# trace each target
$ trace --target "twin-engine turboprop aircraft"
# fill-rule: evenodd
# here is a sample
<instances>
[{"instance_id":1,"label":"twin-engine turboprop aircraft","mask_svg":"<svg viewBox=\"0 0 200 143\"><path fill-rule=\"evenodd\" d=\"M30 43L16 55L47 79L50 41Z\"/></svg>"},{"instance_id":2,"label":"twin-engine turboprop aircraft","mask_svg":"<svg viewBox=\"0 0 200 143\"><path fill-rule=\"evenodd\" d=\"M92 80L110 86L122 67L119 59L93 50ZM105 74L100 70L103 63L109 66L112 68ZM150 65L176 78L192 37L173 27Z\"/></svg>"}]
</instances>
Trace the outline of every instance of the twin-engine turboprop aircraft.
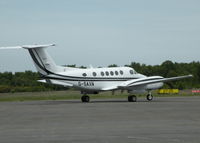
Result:
<instances>
[{"instance_id":1,"label":"twin-engine turboprop aircraft","mask_svg":"<svg viewBox=\"0 0 200 143\"><path fill-rule=\"evenodd\" d=\"M56 65L54 61L46 51L46 48L50 46L56 46L53 44L48 45L30 45L11 47L1 47L0 49L16 49L20 48L27 49L33 60L35 66L37 70L41 75L42 79L37 81L44 83L60 85L67 87L72 87L80 90L83 95L81 99L83 103L84 102L89 102L90 98L87 94L97 94L100 92L105 91L126 90L132 94L148 92L146 97L149 102L154 98L150 91L161 88L165 82L182 79L192 77L192 75L181 76L177 77L166 78L159 76L152 76L148 77L144 75L137 73L133 68L127 67L100 68L96 68L82 69L78 68L64 67ZM136 102L138 98L134 95L128 95L128 102Z\"/></svg>"}]
</instances>

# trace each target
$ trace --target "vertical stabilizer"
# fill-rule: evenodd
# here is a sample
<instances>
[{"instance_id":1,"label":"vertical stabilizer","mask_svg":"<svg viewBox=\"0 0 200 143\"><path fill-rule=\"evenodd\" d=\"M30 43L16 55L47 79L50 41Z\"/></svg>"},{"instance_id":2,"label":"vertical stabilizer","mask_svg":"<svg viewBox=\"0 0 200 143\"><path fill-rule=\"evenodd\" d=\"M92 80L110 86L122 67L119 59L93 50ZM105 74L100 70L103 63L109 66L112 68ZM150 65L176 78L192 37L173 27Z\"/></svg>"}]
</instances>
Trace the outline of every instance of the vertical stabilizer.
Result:
<instances>
[{"instance_id":1,"label":"vertical stabilizer","mask_svg":"<svg viewBox=\"0 0 200 143\"><path fill-rule=\"evenodd\" d=\"M47 75L53 73L59 72L61 71L61 67L56 65L54 61L51 57L46 50L46 48L50 46L54 46L53 44L51 45L40 45L26 46L22 46L22 48L24 48L28 50L32 58L36 68L40 74L41 73L43 75Z\"/></svg>"}]
</instances>

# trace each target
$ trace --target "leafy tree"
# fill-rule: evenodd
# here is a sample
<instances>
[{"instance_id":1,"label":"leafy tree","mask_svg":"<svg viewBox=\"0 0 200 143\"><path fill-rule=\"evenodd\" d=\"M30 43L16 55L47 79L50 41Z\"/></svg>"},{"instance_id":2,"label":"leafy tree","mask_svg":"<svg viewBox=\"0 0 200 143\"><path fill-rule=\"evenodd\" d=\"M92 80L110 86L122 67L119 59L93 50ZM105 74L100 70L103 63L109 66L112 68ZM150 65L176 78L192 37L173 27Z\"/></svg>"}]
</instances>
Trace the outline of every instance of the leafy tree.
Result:
<instances>
[{"instance_id":1,"label":"leafy tree","mask_svg":"<svg viewBox=\"0 0 200 143\"><path fill-rule=\"evenodd\" d=\"M172 63L174 62L168 60L164 62L160 65L147 65L134 62L133 61L130 65L126 65L126 66L134 68L136 71L140 73L148 76L159 75L165 77L170 77L184 75L190 74L194 75L194 78L188 79L184 79L180 81L169 82L169 83L164 85L164 87L169 88L177 88L181 89L190 88L200 88L200 62L182 63ZM28 91L29 92L38 91L59 90L66 90L67 88L60 86L45 84L37 82L40 78L40 77L39 73L30 71L27 71L23 72L15 72L17 73L8 72L0 73L0 92L24 92ZM117 67L116 63L111 65L108 66L110 67ZM76 67L75 63L74 65L69 65L69 67ZM81 66L81 68L85 68L87 67Z\"/></svg>"},{"instance_id":2,"label":"leafy tree","mask_svg":"<svg viewBox=\"0 0 200 143\"><path fill-rule=\"evenodd\" d=\"M112 64L107 67L119 67L115 64Z\"/></svg>"}]
</instances>

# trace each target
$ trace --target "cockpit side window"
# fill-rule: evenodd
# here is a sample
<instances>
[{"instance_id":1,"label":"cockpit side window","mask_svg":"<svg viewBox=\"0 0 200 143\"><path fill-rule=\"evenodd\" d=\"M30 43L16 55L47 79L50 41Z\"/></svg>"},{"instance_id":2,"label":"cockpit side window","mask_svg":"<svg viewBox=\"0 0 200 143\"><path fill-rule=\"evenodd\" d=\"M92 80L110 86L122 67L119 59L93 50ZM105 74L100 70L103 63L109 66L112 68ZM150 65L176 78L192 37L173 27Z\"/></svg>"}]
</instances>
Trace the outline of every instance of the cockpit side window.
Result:
<instances>
[{"instance_id":1,"label":"cockpit side window","mask_svg":"<svg viewBox=\"0 0 200 143\"><path fill-rule=\"evenodd\" d=\"M133 75L134 73L134 71L132 70L130 70L130 74Z\"/></svg>"}]
</instances>

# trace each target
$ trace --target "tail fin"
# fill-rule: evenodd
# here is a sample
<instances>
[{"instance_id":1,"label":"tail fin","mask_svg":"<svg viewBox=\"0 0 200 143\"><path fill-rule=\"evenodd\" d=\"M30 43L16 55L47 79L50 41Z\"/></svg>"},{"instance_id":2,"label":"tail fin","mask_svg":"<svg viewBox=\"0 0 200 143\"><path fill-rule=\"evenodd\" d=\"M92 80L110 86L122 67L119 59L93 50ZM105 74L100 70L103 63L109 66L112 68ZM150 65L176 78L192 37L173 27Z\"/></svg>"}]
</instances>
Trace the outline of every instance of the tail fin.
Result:
<instances>
[{"instance_id":1,"label":"tail fin","mask_svg":"<svg viewBox=\"0 0 200 143\"><path fill-rule=\"evenodd\" d=\"M64 67L58 66L57 66L49 54L47 53L46 48L50 46L55 46L55 44L50 44L46 45L28 45L24 46L8 47L1 47L0 49L14 49L23 48L28 50L33 60L35 66L39 73L43 75L47 75L53 73L60 72L64 70Z\"/></svg>"},{"instance_id":2,"label":"tail fin","mask_svg":"<svg viewBox=\"0 0 200 143\"><path fill-rule=\"evenodd\" d=\"M60 69L55 63L51 57L46 51L46 48L50 46L56 46L53 44L49 45L37 45L23 46L22 48L28 49L29 52L32 58L36 68L40 74L41 73L43 75L47 75L53 72L53 73L58 72L59 72L59 68Z\"/></svg>"}]
</instances>

